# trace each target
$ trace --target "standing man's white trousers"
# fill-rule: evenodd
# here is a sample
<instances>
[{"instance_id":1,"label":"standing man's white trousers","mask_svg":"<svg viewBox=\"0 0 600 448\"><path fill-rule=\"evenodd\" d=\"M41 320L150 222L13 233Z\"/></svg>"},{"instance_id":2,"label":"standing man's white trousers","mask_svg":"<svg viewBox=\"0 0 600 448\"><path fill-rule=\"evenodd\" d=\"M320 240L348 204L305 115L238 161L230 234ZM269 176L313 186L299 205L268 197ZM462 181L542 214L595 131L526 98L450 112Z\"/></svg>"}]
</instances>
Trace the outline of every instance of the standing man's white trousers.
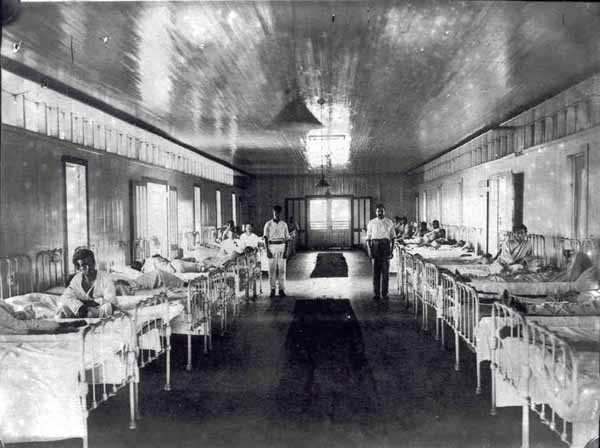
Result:
<instances>
[{"instance_id":1,"label":"standing man's white trousers","mask_svg":"<svg viewBox=\"0 0 600 448\"><path fill-rule=\"evenodd\" d=\"M271 289L275 289L278 281L279 285L279 290L285 290L286 266L286 259L284 258L286 244L269 244L269 248L273 256L274 257L268 259L269 263L269 280Z\"/></svg>"}]
</instances>

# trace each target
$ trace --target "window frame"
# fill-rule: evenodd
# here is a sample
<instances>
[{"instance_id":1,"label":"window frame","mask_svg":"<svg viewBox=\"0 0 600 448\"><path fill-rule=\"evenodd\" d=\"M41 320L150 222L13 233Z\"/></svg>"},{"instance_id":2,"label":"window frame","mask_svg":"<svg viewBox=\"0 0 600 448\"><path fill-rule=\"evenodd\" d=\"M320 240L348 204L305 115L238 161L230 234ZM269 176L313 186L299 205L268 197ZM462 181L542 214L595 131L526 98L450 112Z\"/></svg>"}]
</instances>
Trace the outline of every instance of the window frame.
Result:
<instances>
[{"instance_id":1,"label":"window frame","mask_svg":"<svg viewBox=\"0 0 600 448\"><path fill-rule=\"evenodd\" d=\"M86 192L85 196L86 212L86 246L90 247L90 226L89 187L89 165L86 159L65 155L61 157L62 170L63 198L64 209L63 214L63 252L65 271L66 274L71 274L71 265L69 257L68 236L68 225L67 202L67 164L73 164L83 166L85 169L85 186Z\"/></svg>"}]
</instances>

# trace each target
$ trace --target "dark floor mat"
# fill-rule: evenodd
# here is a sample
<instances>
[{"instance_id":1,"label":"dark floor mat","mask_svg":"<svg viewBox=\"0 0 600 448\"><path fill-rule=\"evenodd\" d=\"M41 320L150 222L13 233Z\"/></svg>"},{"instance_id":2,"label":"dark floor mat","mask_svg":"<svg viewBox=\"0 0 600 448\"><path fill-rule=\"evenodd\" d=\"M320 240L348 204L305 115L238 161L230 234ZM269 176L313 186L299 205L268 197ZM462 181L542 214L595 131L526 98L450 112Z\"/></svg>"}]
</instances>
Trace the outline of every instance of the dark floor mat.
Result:
<instances>
[{"instance_id":1,"label":"dark floor mat","mask_svg":"<svg viewBox=\"0 0 600 448\"><path fill-rule=\"evenodd\" d=\"M348 266L343 254L341 253L334 252L332 253L318 253L315 267L310 277L313 278L336 277L348 277Z\"/></svg>"},{"instance_id":2,"label":"dark floor mat","mask_svg":"<svg viewBox=\"0 0 600 448\"><path fill-rule=\"evenodd\" d=\"M294 311L294 318L287 333L286 346L287 361L277 391L277 399L281 419L324 421L343 423L367 424L377 407L376 390L364 352L365 348L360 327L349 300L319 299L321 300L297 300Z\"/></svg>"}]
</instances>

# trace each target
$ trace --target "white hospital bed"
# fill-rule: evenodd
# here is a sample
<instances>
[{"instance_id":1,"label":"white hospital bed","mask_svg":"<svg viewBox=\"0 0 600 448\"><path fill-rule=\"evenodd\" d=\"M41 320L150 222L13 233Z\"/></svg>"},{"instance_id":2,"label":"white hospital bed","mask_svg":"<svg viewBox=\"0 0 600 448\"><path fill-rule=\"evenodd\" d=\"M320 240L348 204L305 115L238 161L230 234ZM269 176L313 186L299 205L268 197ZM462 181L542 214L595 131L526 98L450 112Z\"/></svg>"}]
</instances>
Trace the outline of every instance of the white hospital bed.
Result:
<instances>
[{"instance_id":1,"label":"white hospital bed","mask_svg":"<svg viewBox=\"0 0 600 448\"><path fill-rule=\"evenodd\" d=\"M128 385L130 390L130 414L129 427L133 430L136 426L135 385L139 378L135 354L135 327L130 316L120 313L83 326L77 333L53 334L0 335L0 439L7 443L60 440L70 438L82 438L84 448L88 446L87 416L90 412Z\"/></svg>"},{"instance_id":2,"label":"white hospital bed","mask_svg":"<svg viewBox=\"0 0 600 448\"><path fill-rule=\"evenodd\" d=\"M492 319L494 331L491 341L492 351L492 411L502 406L521 406L523 414L522 423L522 448L529 448L529 409L533 410L547 426L572 448L584 448L589 441L598 437L598 421L600 417L600 316L558 316L544 319L522 315L502 304L496 303L493 307Z\"/></svg>"}]
</instances>

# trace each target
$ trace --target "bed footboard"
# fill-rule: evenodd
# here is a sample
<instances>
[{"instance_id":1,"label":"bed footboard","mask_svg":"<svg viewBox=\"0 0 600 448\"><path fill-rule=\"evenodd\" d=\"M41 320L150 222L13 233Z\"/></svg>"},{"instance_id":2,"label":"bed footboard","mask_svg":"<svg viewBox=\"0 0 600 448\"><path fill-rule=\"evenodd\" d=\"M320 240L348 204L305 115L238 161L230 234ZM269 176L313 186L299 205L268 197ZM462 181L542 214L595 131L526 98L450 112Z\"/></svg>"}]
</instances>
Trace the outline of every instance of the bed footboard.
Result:
<instances>
[{"instance_id":1,"label":"bed footboard","mask_svg":"<svg viewBox=\"0 0 600 448\"><path fill-rule=\"evenodd\" d=\"M118 392L122 388L128 385L130 390L130 429L136 429L137 405L135 390L136 386L139 382L139 372L136 357L135 325L131 317L123 313L118 313L102 319L85 327L82 332L82 366L79 376L83 393L81 397L81 401L86 419L86 436L83 447L87 447L87 417L89 413Z\"/></svg>"},{"instance_id":2,"label":"bed footboard","mask_svg":"<svg viewBox=\"0 0 600 448\"><path fill-rule=\"evenodd\" d=\"M170 339L171 334L169 301L167 297L163 295L156 295L137 303L133 313L133 317L136 328L137 335L136 340L136 347L138 354L139 367L142 368L159 358L162 354L166 354L165 371L165 383L164 390L168 391L171 390L170 378L171 374L170 367L171 346ZM160 311L156 314L147 315L145 311L151 307Z\"/></svg>"},{"instance_id":3,"label":"bed footboard","mask_svg":"<svg viewBox=\"0 0 600 448\"><path fill-rule=\"evenodd\" d=\"M0 299L4 299L10 297L27 293L33 291L33 286L34 276L32 263L30 257L26 255L15 255L13 256L0 258Z\"/></svg>"},{"instance_id":4,"label":"bed footboard","mask_svg":"<svg viewBox=\"0 0 600 448\"><path fill-rule=\"evenodd\" d=\"M522 447L529 448L529 412L531 408L540 418L541 422L545 424L572 448L582 448L591 440L598 435L597 417L579 418L579 408L583 396L580 387L580 359L571 344L551 330L539 324L501 303L494 303L492 313L495 339L492 355L492 403L495 410L496 378L501 378L515 389L522 402L523 421L522 434ZM560 415L558 409L562 409L565 414Z\"/></svg>"}]
</instances>

